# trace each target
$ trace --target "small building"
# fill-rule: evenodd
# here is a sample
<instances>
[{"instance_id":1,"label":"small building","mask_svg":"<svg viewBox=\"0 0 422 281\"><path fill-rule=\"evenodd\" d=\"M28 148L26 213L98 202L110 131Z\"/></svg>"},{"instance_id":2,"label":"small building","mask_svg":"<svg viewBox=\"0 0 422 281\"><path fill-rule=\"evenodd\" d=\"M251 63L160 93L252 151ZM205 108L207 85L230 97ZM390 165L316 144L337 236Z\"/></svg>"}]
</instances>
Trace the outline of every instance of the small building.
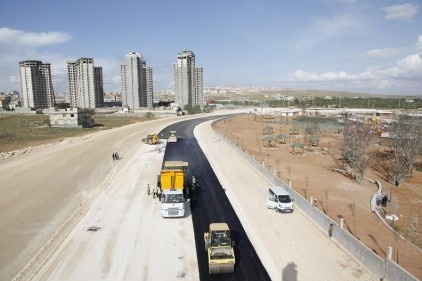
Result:
<instances>
[{"instance_id":1,"label":"small building","mask_svg":"<svg viewBox=\"0 0 422 281\"><path fill-rule=\"evenodd\" d=\"M5 96L3 97L4 96L0 97L0 109L6 110L8 108L11 101L11 97L9 96Z\"/></svg>"},{"instance_id":2,"label":"small building","mask_svg":"<svg viewBox=\"0 0 422 281\"><path fill-rule=\"evenodd\" d=\"M50 124L51 127L55 127L78 128L87 128L95 126L95 122L92 117L92 115L84 112L77 108L72 108L60 109L50 108L49 112Z\"/></svg>"}]
</instances>

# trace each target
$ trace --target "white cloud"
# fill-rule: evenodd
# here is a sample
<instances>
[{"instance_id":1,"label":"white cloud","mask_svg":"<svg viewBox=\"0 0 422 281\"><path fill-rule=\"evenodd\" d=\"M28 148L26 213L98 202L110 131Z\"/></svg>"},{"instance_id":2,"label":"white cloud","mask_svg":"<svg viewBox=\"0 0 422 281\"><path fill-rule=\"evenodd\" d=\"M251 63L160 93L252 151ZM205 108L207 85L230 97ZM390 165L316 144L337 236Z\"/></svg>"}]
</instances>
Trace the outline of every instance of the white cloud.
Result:
<instances>
[{"instance_id":1,"label":"white cloud","mask_svg":"<svg viewBox=\"0 0 422 281\"><path fill-rule=\"evenodd\" d=\"M121 84L121 76L119 75L115 75L117 76L113 76L112 79L111 79L114 84L119 85Z\"/></svg>"},{"instance_id":2,"label":"white cloud","mask_svg":"<svg viewBox=\"0 0 422 281\"><path fill-rule=\"evenodd\" d=\"M406 3L407 4L396 5L384 7L382 9L386 14L386 18L390 20L406 21L410 21L417 14L418 10L418 6L412 4Z\"/></svg>"},{"instance_id":3,"label":"white cloud","mask_svg":"<svg viewBox=\"0 0 422 281\"><path fill-rule=\"evenodd\" d=\"M392 68L394 74L395 73L396 73L400 76L404 76L408 78L411 78L422 79L422 51L421 53L410 55L398 61L396 67Z\"/></svg>"},{"instance_id":4,"label":"white cloud","mask_svg":"<svg viewBox=\"0 0 422 281\"><path fill-rule=\"evenodd\" d=\"M20 30L11 29L6 27L2 27L4 28L0 28L0 43L9 45L34 48L50 45L58 44L67 42L73 38L69 34L61 32L42 32L38 33L32 32L27 32Z\"/></svg>"},{"instance_id":5,"label":"white cloud","mask_svg":"<svg viewBox=\"0 0 422 281\"><path fill-rule=\"evenodd\" d=\"M314 72L309 72L302 70L297 70L293 73L289 74L289 76L288 81L293 82L322 82L331 81L329 82L338 81L350 81L355 79L355 75L349 74L343 71L337 72L330 71L328 72L320 72L322 73Z\"/></svg>"},{"instance_id":6,"label":"white cloud","mask_svg":"<svg viewBox=\"0 0 422 281\"><path fill-rule=\"evenodd\" d=\"M418 37L417 46L419 50L422 50L422 35L419 35Z\"/></svg>"},{"instance_id":7,"label":"white cloud","mask_svg":"<svg viewBox=\"0 0 422 281\"><path fill-rule=\"evenodd\" d=\"M401 50L399 49L372 49L374 50L370 50L356 56L356 57L361 58L384 58L391 57L397 55L401 53Z\"/></svg>"},{"instance_id":8,"label":"white cloud","mask_svg":"<svg viewBox=\"0 0 422 281\"><path fill-rule=\"evenodd\" d=\"M121 59L109 58L94 58L94 65L97 67L102 67L103 72L103 76L104 90L107 91L111 89L120 89L121 87L120 69L120 65L124 63L124 57L123 55Z\"/></svg>"},{"instance_id":9,"label":"white cloud","mask_svg":"<svg viewBox=\"0 0 422 281\"><path fill-rule=\"evenodd\" d=\"M368 81L390 79L422 79L422 53L410 55L396 62L394 67L384 69L372 68L368 68L364 71L359 73L348 73L344 71L340 71L336 72L332 71L326 72L310 72L302 70L297 70L289 75L287 80L291 82L333 82L346 81L350 82L355 81Z\"/></svg>"},{"instance_id":10,"label":"white cloud","mask_svg":"<svg viewBox=\"0 0 422 281\"><path fill-rule=\"evenodd\" d=\"M422 49L419 50L397 61L394 66L385 68L373 67L369 67L362 72L354 73L343 71L311 72L300 69L289 74L287 78L283 82L299 85L310 85L317 88L319 85L332 88L347 88L351 90L364 89L371 91L371 89L379 89L384 91L397 92L401 92L405 91L412 93L420 94L422 87ZM368 51L360 56L382 57L398 53L398 50L392 49L381 49ZM418 44L421 44L422 36L418 36Z\"/></svg>"},{"instance_id":11,"label":"white cloud","mask_svg":"<svg viewBox=\"0 0 422 281\"><path fill-rule=\"evenodd\" d=\"M31 59L51 63L52 67L54 89L62 87L56 87L56 81L66 81L64 74L67 70L66 62L68 58L66 58L61 55L41 51L43 47L65 43L72 39L71 35L63 32L41 32L37 33L24 31L5 27L0 27L0 79L1 91L15 90L20 88L19 68L18 63L19 61Z\"/></svg>"}]
</instances>

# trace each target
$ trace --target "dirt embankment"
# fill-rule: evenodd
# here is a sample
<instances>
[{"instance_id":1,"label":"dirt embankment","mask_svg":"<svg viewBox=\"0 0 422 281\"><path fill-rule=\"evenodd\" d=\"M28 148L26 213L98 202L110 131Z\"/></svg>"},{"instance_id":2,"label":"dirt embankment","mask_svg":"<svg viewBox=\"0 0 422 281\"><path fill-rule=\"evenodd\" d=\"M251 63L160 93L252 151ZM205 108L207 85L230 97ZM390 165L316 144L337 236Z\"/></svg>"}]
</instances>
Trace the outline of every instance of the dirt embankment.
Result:
<instances>
[{"instance_id":1,"label":"dirt embankment","mask_svg":"<svg viewBox=\"0 0 422 281\"><path fill-rule=\"evenodd\" d=\"M251 115L227 119L217 122L213 127L218 131L234 142L249 154L277 173L280 178L285 181L291 180L294 189L308 199L315 198L318 207L334 220L338 221L344 217L345 226L351 233L381 257L385 258L389 246L393 247L393 259L418 278L422 278L422 268L420 264L422 257L422 251L420 247L422 243L422 222L417 225L416 235L411 236L411 219L412 215L422 219L422 173L415 171L413 177L408 179L399 187L395 187L388 182L385 177L376 170L371 168L367 171L366 176L371 179L380 181L385 192L397 200L399 206L395 212L400 219L394 223L394 228L410 240L405 240L390 229L371 212L370 201L377 189L375 185L367 180L363 180L359 185L352 179L333 171L339 157L339 151L341 143L341 136L336 128L321 130L318 146L312 147L291 147L294 142L306 143L304 134L289 135L293 126L287 122L281 124L261 122ZM269 126L273 128L273 136L285 133L284 144L274 141L270 148L264 138L264 130ZM390 201L386 209L387 214L393 212L393 205ZM408 241L412 240L414 244Z\"/></svg>"}]
</instances>

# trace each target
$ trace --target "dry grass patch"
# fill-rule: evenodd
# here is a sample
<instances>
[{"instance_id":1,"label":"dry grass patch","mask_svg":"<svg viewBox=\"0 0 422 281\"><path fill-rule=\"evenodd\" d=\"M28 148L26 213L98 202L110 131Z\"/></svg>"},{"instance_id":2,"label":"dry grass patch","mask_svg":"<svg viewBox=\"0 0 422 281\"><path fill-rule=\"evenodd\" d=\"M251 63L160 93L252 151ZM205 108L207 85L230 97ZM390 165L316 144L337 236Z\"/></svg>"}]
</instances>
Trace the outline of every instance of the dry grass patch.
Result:
<instances>
[{"instance_id":1,"label":"dry grass patch","mask_svg":"<svg viewBox=\"0 0 422 281\"><path fill-rule=\"evenodd\" d=\"M4 115L0 116L0 152L7 152L25 148L31 146L35 146L62 140L68 137L80 136L101 130L114 128L138 122L146 121L151 119L139 116L132 116L113 114L95 114L94 119L96 123L96 126L92 128L85 128L81 129L77 128L53 128L49 126L49 116L45 114L17 114L15 115Z\"/></svg>"}]
</instances>

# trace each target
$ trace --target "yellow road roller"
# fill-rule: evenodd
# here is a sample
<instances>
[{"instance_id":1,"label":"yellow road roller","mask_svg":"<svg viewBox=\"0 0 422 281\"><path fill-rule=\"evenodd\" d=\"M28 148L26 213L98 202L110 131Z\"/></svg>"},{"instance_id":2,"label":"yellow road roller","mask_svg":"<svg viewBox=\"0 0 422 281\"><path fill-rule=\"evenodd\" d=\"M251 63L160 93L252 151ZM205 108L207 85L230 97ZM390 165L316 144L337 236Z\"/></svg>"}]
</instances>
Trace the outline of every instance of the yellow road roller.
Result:
<instances>
[{"instance_id":1,"label":"yellow road roller","mask_svg":"<svg viewBox=\"0 0 422 281\"><path fill-rule=\"evenodd\" d=\"M233 273L235 264L235 256L233 247L234 245L234 241L232 242L230 234L230 230L227 223L211 223L209 226L209 232L204 233L205 246L205 250L208 254L209 274L214 274Z\"/></svg>"}]
</instances>

